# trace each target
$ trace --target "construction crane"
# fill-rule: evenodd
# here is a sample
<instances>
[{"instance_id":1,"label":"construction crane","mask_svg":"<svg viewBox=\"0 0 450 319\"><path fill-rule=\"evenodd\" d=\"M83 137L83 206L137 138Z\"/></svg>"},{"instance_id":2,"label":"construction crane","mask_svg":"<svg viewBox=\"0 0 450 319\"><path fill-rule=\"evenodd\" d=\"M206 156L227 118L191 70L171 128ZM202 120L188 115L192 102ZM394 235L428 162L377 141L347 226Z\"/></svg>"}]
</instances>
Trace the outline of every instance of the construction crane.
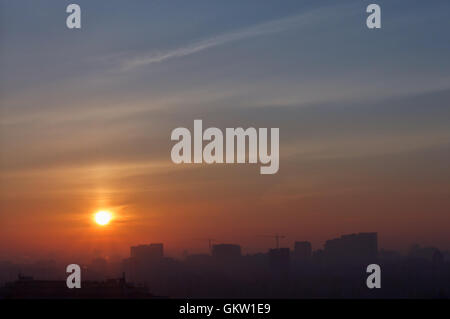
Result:
<instances>
[{"instance_id":1,"label":"construction crane","mask_svg":"<svg viewBox=\"0 0 450 319\"><path fill-rule=\"evenodd\" d=\"M285 238L286 238L286 236L277 234L273 235L263 235L259 237L265 237L274 238L276 242L276 249L279 249L279 240Z\"/></svg>"},{"instance_id":2,"label":"construction crane","mask_svg":"<svg viewBox=\"0 0 450 319\"><path fill-rule=\"evenodd\" d=\"M208 242L209 252L212 253L212 244L213 242L217 242L218 241L212 238L195 238L195 240L209 241Z\"/></svg>"}]
</instances>

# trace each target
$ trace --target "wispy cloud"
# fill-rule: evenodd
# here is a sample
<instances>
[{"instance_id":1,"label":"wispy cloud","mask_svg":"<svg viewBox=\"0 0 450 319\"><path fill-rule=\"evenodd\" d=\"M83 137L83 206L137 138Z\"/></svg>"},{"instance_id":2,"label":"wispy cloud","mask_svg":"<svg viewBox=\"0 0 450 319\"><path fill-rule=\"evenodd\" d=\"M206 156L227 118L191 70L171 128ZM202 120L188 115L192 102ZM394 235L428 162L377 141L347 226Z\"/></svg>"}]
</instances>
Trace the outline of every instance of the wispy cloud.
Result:
<instances>
[{"instance_id":1,"label":"wispy cloud","mask_svg":"<svg viewBox=\"0 0 450 319\"><path fill-rule=\"evenodd\" d=\"M194 54L205 50L211 48L223 45L232 42L249 38L276 33L311 23L318 19L318 10L315 10L297 15L270 21L233 32L223 34L205 39L170 50L151 53L130 58L130 57L125 58L121 65L122 70L127 71L139 67L147 66L154 63L160 63L170 59L182 57ZM321 19L325 18L322 15Z\"/></svg>"}]
</instances>

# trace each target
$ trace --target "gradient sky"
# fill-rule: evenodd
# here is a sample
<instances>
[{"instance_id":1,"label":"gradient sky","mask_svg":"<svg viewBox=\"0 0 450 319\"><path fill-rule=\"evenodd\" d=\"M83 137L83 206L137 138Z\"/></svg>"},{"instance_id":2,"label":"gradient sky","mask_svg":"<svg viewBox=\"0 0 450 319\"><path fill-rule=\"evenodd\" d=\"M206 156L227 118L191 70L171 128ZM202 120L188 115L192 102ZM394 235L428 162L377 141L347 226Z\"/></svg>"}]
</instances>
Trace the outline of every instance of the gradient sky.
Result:
<instances>
[{"instance_id":1,"label":"gradient sky","mask_svg":"<svg viewBox=\"0 0 450 319\"><path fill-rule=\"evenodd\" d=\"M0 259L55 254L83 255L98 251L103 255L127 254L130 244L164 242L169 253L179 254L185 249L194 252L206 252L207 242L194 239L212 237L221 242L241 243L245 252L264 251L275 244L270 238L257 237L278 232L288 237L281 244L291 246L295 240L310 240L319 249L327 239L351 232L378 231L381 248L403 249L416 242L450 249L450 45L450 1L375 1L382 6L382 30L367 30L365 7L374 1L160 1L73 1L82 7L82 30L70 30L65 27L67 1L0 1ZM174 165L170 159L170 132L177 127L193 127L193 119L203 119L203 127L280 127L280 171L274 175L259 175L259 165ZM92 214L99 209L112 209L116 218L110 226L101 228L92 224Z\"/></svg>"}]
</instances>

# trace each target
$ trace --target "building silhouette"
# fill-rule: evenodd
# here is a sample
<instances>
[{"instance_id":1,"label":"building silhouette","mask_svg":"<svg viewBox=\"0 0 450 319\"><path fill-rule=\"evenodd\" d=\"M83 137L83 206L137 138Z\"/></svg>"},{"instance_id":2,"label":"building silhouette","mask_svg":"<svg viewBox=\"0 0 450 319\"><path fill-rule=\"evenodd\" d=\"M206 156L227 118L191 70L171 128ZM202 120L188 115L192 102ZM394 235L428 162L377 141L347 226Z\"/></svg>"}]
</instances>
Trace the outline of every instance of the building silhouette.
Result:
<instances>
[{"instance_id":1,"label":"building silhouette","mask_svg":"<svg viewBox=\"0 0 450 319\"><path fill-rule=\"evenodd\" d=\"M163 249L163 244L161 243L153 243L148 245L144 245L132 246L130 249L130 254L131 258L134 258L139 261L153 260L163 258L164 254Z\"/></svg>"},{"instance_id":2,"label":"building silhouette","mask_svg":"<svg viewBox=\"0 0 450 319\"><path fill-rule=\"evenodd\" d=\"M212 256L216 259L226 260L235 259L241 257L241 247L240 245L230 244L216 244L212 246Z\"/></svg>"},{"instance_id":3,"label":"building silhouette","mask_svg":"<svg viewBox=\"0 0 450 319\"><path fill-rule=\"evenodd\" d=\"M287 276L289 272L290 264L290 249L288 248L277 248L275 249L270 249L268 254L269 260L269 266L272 273L273 274L283 276Z\"/></svg>"},{"instance_id":4,"label":"building silhouette","mask_svg":"<svg viewBox=\"0 0 450 319\"><path fill-rule=\"evenodd\" d=\"M242 255L241 246L233 244L218 244L211 248L211 254L188 255L181 260L164 256L163 244L140 245L131 247L130 254L117 269L111 267L118 260L97 258L83 268L82 277L82 289L68 289L65 282L65 264L50 262L37 262L33 264L0 263L0 298L153 298L144 287L149 287L152 293L158 296L169 296L173 298L437 298L448 298L450 294L450 252L431 247L413 246L408 254L404 255L399 252L378 250L377 233L358 233L345 235L327 241L322 249L312 251L310 242L298 240L293 247L271 249L265 252ZM373 290L366 288L366 266L372 263L377 263L382 267L383 289ZM16 281L16 273L25 273L40 280L22 276ZM122 271L127 275L121 279L104 279L118 276ZM90 269L97 276L89 276ZM110 272L106 275L101 273L105 269Z\"/></svg>"},{"instance_id":5,"label":"building silhouette","mask_svg":"<svg viewBox=\"0 0 450 319\"><path fill-rule=\"evenodd\" d=\"M310 242L308 241L296 241L294 245L294 258L298 260L307 260L311 258L312 252L312 246Z\"/></svg>"},{"instance_id":6,"label":"building silhouette","mask_svg":"<svg viewBox=\"0 0 450 319\"><path fill-rule=\"evenodd\" d=\"M324 257L326 262L333 265L340 264L344 265L346 264L350 265L367 264L376 262L378 253L377 233L359 233L344 235L338 238L327 240L324 246Z\"/></svg>"},{"instance_id":7,"label":"building silhouette","mask_svg":"<svg viewBox=\"0 0 450 319\"><path fill-rule=\"evenodd\" d=\"M145 278L147 274L151 274L155 273L156 269L155 268L162 263L164 256L164 251L162 243L150 243L152 244L134 246L130 247L130 257L125 259L123 262L123 268L131 282L142 282Z\"/></svg>"}]
</instances>

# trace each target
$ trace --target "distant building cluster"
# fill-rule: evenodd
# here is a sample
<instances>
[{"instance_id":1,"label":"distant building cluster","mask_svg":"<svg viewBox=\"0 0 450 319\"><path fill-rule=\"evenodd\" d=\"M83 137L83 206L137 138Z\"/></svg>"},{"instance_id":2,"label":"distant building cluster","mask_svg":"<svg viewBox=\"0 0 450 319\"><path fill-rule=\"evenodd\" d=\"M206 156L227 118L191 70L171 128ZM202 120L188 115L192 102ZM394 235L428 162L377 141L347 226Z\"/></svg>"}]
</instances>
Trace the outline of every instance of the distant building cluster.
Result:
<instances>
[{"instance_id":1,"label":"distant building cluster","mask_svg":"<svg viewBox=\"0 0 450 319\"><path fill-rule=\"evenodd\" d=\"M241 245L229 243L211 244L212 240L208 239L210 249L209 254L186 254L182 260L175 259L165 256L163 243L153 243L131 246L129 258L110 260L97 257L88 265L83 265L83 289L78 292L65 293L65 282L61 280L43 279L35 280L22 276L17 280L8 283L3 289L5 294L13 298L29 297L39 293L50 298L54 294L64 298L83 297L92 298L156 298L153 296L167 296L177 298L325 298L333 297L366 298L407 298L448 297L450 292L450 254L431 247L413 246L406 256L394 251L378 250L378 233L358 233L345 235L325 241L323 249L313 250L310 241L296 241L292 248L280 247L278 240L284 236L269 236L276 239L276 247L262 253L243 255ZM373 263L381 265L383 288L376 291L368 290L365 284L366 266ZM37 272L37 278L51 276L51 269L60 269L53 263L49 263L47 268L42 264L37 268L27 268L29 272ZM15 268L10 264L0 263L0 274L8 273L13 274ZM124 273L120 279L106 279L120 273Z\"/></svg>"}]
</instances>

